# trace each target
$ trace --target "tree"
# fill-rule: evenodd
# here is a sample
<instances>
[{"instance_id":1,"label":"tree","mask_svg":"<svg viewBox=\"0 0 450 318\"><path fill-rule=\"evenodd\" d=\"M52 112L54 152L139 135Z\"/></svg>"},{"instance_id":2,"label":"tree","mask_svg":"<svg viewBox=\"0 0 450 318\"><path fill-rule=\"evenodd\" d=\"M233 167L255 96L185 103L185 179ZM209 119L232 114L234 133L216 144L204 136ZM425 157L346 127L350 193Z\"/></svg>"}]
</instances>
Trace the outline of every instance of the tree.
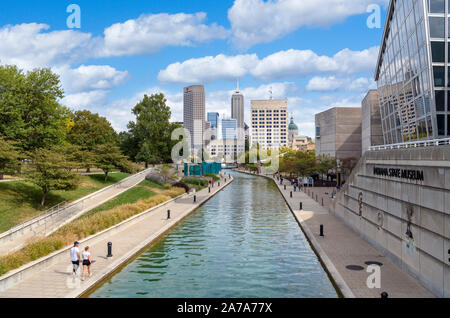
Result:
<instances>
[{"instance_id":1,"label":"tree","mask_svg":"<svg viewBox=\"0 0 450 318\"><path fill-rule=\"evenodd\" d=\"M140 151L145 151L140 154L145 155L149 153L159 161L170 161L172 148L175 143L171 139L171 134L174 129L180 127L179 125L170 123L171 114L170 107L166 105L167 101L163 94L155 94L150 96L144 94L144 98L133 108L132 112L136 117L136 121L128 123L128 135L123 135L123 141L125 141L125 146L122 142L122 148L129 149L131 148L127 142L137 145L135 152L127 153L134 160ZM149 156L144 156L148 158Z\"/></svg>"},{"instance_id":2,"label":"tree","mask_svg":"<svg viewBox=\"0 0 450 318\"><path fill-rule=\"evenodd\" d=\"M95 165L99 168L104 172L105 176L105 183L108 178L108 174L115 169L122 169L128 165L127 159L121 152L119 147L113 144L102 144L98 145L94 148L95 158Z\"/></svg>"},{"instance_id":3,"label":"tree","mask_svg":"<svg viewBox=\"0 0 450 318\"><path fill-rule=\"evenodd\" d=\"M59 104L59 100L64 96L60 84L59 76L51 72L51 69L37 69L25 74L15 66L0 66L0 135L5 136L7 139L16 141L23 150L32 150L40 148L48 148L53 145L62 143L66 137L68 121L70 111Z\"/></svg>"},{"instance_id":4,"label":"tree","mask_svg":"<svg viewBox=\"0 0 450 318\"><path fill-rule=\"evenodd\" d=\"M92 151L97 144L118 143L119 141L118 135L112 127L109 121L105 118L96 113L94 114L87 110L76 111L72 116L73 126L68 134L68 141L73 144L81 146L82 150Z\"/></svg>"},{"instance_id":5,"label":"tree","mask_svg":"<svg viewBox=\"0 0 450 318\"><path fill-rule=\"evenodd\" d=\"M70 144L65 145L53 147L53 149L65 155L67 165L66 169L70 171L73 169L79 169L84 168L89 169L95 165L95 156L93 152L87 150L83 150L81 146Z\"/></svg>"},{"instance_id":6,"label":"tree","mask_svg":"<svg viewBox=\"0 0 450 318\"><path fill-rule=\"evenodd\" d=\"M136 161L139 162L143 162L145 163L145 167L148 168L149 163L154 162L154 163L159 161L159 159L151 153L150 148L150 147L147 142L144 142L141 147L135 158Z\"/></svg>"},{"instance_id":7,"label":"tree","mask_svg":"<svg viewBox=\"0 0 450 318\"><path fill-rule=\"evenodd\" d=\"M0 137L0 180L2 180L5 174L13 175L20 172L20 155L15 146L12 142L6 140L2 137Z\"/></svg>"},{"instance_id":8,"label":"tree","mask_svg":"<svg viewBox=\"0 0 450 318\"><path fill-rule=\"evenodd\" d=\"M335 168L336 168L337 164L336 159L326 155L320 155L316 160L316 170L322 175L326 175L330 172L329 171Z\"/></svg>"},{"instance_id":9,"label":"tree","mask_svg":"<svg viewBox=\"0 0 450 318\"><path fill-rule=\"evenodd\" d=\"M33 151L30 155L31 162L29 164L25 173L25 179L41 188L42 192L41 206L45 205L46 198L49 192L53 190L71 190L76 189L78 182L78 176L66 169L67 165L66 159L63 154L53 149L45 149L41 148Z\"/></svg>"}]
</instances>

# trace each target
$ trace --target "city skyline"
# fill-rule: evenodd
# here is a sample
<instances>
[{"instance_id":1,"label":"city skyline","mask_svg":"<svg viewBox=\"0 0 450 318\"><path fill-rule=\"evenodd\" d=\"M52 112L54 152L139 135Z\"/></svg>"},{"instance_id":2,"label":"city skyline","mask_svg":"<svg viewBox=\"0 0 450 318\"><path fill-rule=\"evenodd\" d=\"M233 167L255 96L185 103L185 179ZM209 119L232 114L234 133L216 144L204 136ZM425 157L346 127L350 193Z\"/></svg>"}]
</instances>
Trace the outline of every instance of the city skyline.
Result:
<instances>
[{"instance_id":1,"label":"city skyline","mask_svg":"<svg viewBox=\"0 0 450 318\"><path fill-rule=\"evenodd\" d=\"M131 8L119 3L106 7L100 3L82 0L77 2L81 9L81 29L68 29L66 22L68 15L65 3L24 1L19 4L5 3L0 16L0 38L9 50L0 50L1 64L15 64L27 70L37 67L51 67L61 78L66 95L62 103L74 109L88 109L108 118L116 130L125 130L128 121L132 120L131 109L145 94L161 92L165 94L173 113L172 121L177 122L183 120L183 87L202 83L206 90L206 109L232 115L228 105L235 88L235 81L239 78L245 99L245 122L249 122L250 99L268 99L271 86L275 99L287 98L302 134L314 136L314 114L333 106L358 107L368 88L375 88L373 76L383 28L368 28L367 20L371 14L366 11L370 4L380 5L381 27L385 20L387 0L345 2L338 14L328 14L320 8L309 7L300 2L290 1L289 10L277 1L269 3L253 0L254 13L249 11L244 1L225 1L218 3L187 1L181 4L167 3L137 3ZM276 24L266 26L264 13L269 5L271 10L287 21L296 20L283 26ZM19 35L28 45L17 49L9 41ZM253 25L238 18L261 11ZM163 22L178 31L177 36L170 39L165 35L173 29L160 28ZM335 1L328 1L329 13L334 11ZM287 67L280 67L279 61L284 61ZM23 12L22 7L27 7L27 14ZM143 31L126 33L138 29ZM292 14L297 19L289 19Z\"/></svg>"}]
</instances>

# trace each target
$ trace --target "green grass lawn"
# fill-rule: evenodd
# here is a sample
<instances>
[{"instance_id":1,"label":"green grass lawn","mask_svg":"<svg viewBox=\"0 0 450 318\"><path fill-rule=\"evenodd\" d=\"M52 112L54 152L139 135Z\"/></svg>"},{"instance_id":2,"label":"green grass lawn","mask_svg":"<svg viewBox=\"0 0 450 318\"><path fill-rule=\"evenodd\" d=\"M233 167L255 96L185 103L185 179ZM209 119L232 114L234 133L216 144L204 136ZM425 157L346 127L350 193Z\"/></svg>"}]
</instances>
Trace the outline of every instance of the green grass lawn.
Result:
<instances>
[{"instance_id":1,"label":"green grass lawn","mask_svg":"<svg viewBox=\"0 0 450 318\"><path fill-rule=\"evenodd\" d=\"M104 175L100 174L98 175L80 176L80 185L76 190L68 191L53 191L48 194L45 207L40 207L40 202L42 194L41 190L36 186L30 183L23 181L13 181L0 183L0 233L1 233L19 224L36 216L47 209L55 205L64 201L71 202L90 194L107 186L115 183L127 177L129 174L121 173L109 174L107 182L104 181Z\"/></svg>"},{"instance_id":2,"label":"green grass lawn","mask_svg":"<svg viewBox=\"0 0 450 318\"><path fill-rule=\"evenodd\" d=\"M166 187L150 181L145 180L136 186L124 192L115 198L82 215L79 219L85 218L102 211L106 211L125 204L131 204L135 203L141 199L146 199L156 195L152 188L163 190L167 189Z\"/></svg>"}]
</instances>

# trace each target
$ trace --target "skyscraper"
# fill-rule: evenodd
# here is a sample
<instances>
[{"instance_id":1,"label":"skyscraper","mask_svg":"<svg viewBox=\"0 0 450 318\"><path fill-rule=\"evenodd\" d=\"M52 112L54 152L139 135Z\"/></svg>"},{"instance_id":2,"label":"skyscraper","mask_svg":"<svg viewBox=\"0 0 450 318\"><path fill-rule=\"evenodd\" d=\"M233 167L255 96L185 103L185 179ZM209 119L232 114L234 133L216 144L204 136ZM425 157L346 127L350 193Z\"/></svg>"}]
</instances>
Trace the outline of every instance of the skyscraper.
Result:
<instances>
[{"instance_id":1,"label":"skyscraper","mask_svg":"<svg viewBox=\"0 0 450 318\"><path fill-rule=\"evenodd\" d=\"M238 128L244 129L244 97L242 93L240 92L239 87L239 83L238 81L237 87L233 95L232 94L231 107L231 117L232 119L236 119L237 123L237 128Z\"/></svg>"},{"instance_id":2,"label":"skyscraper","mask_svg":"<svg viewBox=\"0 0 450 318\"><path fill-rule=\"evenodd\" d=\"M184 116L184 128L190 132L191 136L191 147L194 153L199 149L203 148L203 135L205 127L205 91L203 85L195 85L184 88L183 110Z\"/></svg>"},{"instance_id":3,"label":"skyscraper","mask_svg":"<svg viewBox=\"0 0 450 318\"><path fill-rule=\"evenodd\" d=\"M208 112L207 117L207 121L211 123L211 128L216 128L218 127L219 113L215 112Z\"/></svg>"},{"instance_id":4,"label":"skyscraper","mask_svg":"<svg viewBox=\"0 0 450 318\"><path fill-rule=\"evenodd\" d=\"M237 123L236 119L222 119L222 139L226 140L229 139L237 139Z\"/></svg>"},{"instance_id":5,"label":"skyscraper","mask_svg":"<svg viewBox=\"0 0 450 318\"><path fill-rule=\"evenodd\" d=\"M448 74L449 58L447 51L449 31L447 29L450 6L443 0L391 0L390 3L376 70L375 79L378 85L379 103L381 115L381 121L385 144L401 143L411 141L450 137L450 94L448 90L450 82Z\"/></svg>"}]
</instances>

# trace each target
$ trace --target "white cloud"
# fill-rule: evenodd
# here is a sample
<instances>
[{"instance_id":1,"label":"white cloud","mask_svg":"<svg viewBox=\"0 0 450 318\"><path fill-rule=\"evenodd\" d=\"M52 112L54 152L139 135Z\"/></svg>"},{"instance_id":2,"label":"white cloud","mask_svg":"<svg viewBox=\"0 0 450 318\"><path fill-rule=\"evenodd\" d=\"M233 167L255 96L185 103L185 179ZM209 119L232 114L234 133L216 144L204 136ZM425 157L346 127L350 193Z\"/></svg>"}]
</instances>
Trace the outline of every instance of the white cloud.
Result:
<instances>
[{"instance_id":1,"label":"white cloud","mask_svg":"<svg viewBox=\"0 0 450 318\"><path fill-rule=\"evenodd\" d=\"M376 83L373 79L362 77L354 79L348 78L339 78L335 76L330 76L326 77L314 76L308 83L306 87L307 91L314 91L321 92L343 90L361 92L363 92L376 87Z\"/></svg>"},{"instance_id":2,"label":"white cloud","mask_svg":"<svg viewBox=\"0 0 450 318\"><path fill-rule=\"evenodd\" d=\"M183 83L205 83L214 81L218 79L233 80L244 76L249 73L250 69L254 67L258 62L257 54L247 55L228 56L221 54L214 57L210 56L200 58L187 60L181 63L176 63L169 65L166 69L161 71L158 76L158 80L162 82Z\"/></svg>"},{"instance_id":3,"label":"white cloud","mask_svg":"<svg viewBox=\"0 0 450 318\"><path fill-rule=\"evenodd\" d=\"M0 29L0 62L3 64L14 64L21 68L28 70L37 67L41 67L57 65L65 65L79 60L88 56L98 43L97 39L93 39L91 34L70 30L46 32L50 27L45 24L30 23L11 26L5 26Z\"/></svg>"},{"instance_id":4,"label":"white cloud","mask_svg":"<svg viewBox=\"0 0 450 318\"><path fill-rule=\"evenodd\" d=\"M354 51L347 49L342 50L333 56L320 56L310 50L296 50L292 49L275 53L263 59L258 63L257 67L252 70L251 74L255 77L262 80L287 78L292 77L304 77L315 74L326 73L354 74L362 72L373 71L377 60L379 47L373 47L368 49L360 51Z\"/></svg>"},{"instance_id":5,"label":"white cloud","mask_svg":"<svg viewBox=\"0 0 450 318\"><path fill-rule=\"evenodd\" d=\"M342 22L350 16L366 13L367 8L369 4L378 4L387 5L389 0L322 0L319 2L315 0L271 0L267 1L261 0L236 0L228 12L228 17L232 27L232 41L239 49L247 49L252 46L259 43L268 43L274 40L292 32L302 27L327 27Z\"/></svg>"},{"instance_id":6,"label":"white cloud","mask_svg":"<svg viewBox=\"0 0 450 318\"><path fill-rule=\"evenodd\" d=\"M373 47L368 49L360 51L354 51L347 49L342 50L333 56L320 56L310 50L293 50L281 51L270 55L260 60L256 54L244 55L228 56L221 54L214 57L210 56L201 58L195 58L184 61L171 64L159 73L158 78L161 82L182 83L205 83L217 80L229 80L243 77L249 73L257 79L265 81L296 77L300 78L318 74L334 73L341 74L353 74L370 71L373 71L378 55L378 47Z\"/></svg>"},{"instance_id":7,"label":"white cloud","mask_svg":"<svg viewBox=\"0 0 450 318\"><path fill-rule=\"evenodd\" d=\"M61 81L64 88L68 93L81 92L88 90L108 90L121 84L129 77L128 71L119 71L108 65L82 65L77 68L73 69L67 66L53 68L55 69L52 70L61 75Z\"/></svg>"},{"instance_id":8,"label":"white cloud","mask_svg":"<svg viewBox=\"0 0 450 318\"><path fill-rule=\"evenodd\" d=\"M90 91L82 92L71 94L66 95L62 100L62 104L74 110L87 109L93 110L97 107L105 104L109 91L103 90L92 90Z\"/></svg>"},{"instance_id":9,"label":"white cloud","mask_svg":"<svg viewBox=\"0 0 450 318\"><path fill-rule=\"evenodd\" d=\"M157 14L142 15L137 19L132 19L125 22L115 24L105 29L104 34L104 48L100 55L107 56L117 56L146 54L151 54L156 52L167 46L188 46L196 43L208 41L214 39L225 39L228 35L228 31L214 23L209 26L203 23L206 19L206 14L202 12L194 14L188 14L182 13L170 15L165 13Z\"/></svg>"}]
</instances>

